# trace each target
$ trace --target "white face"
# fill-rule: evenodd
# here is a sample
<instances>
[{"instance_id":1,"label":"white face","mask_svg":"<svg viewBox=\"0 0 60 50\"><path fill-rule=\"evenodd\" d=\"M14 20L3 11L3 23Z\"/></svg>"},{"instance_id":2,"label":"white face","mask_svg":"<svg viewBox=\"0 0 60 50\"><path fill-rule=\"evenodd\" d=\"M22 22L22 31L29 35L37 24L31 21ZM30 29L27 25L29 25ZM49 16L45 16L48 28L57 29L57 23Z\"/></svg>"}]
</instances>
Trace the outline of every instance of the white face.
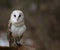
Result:
<instances>
[{"instance_id":1,"label":"white face","mask_svg":"<svg viewBox=\"0 0 60 50\"><path fill-rule=\"evenodd\" d=\"M11 15L11 22L14 23L20 23L23 19L24 21L24 16L22 11L18 10L14 10Z\"/></svg>"}]
</instances>

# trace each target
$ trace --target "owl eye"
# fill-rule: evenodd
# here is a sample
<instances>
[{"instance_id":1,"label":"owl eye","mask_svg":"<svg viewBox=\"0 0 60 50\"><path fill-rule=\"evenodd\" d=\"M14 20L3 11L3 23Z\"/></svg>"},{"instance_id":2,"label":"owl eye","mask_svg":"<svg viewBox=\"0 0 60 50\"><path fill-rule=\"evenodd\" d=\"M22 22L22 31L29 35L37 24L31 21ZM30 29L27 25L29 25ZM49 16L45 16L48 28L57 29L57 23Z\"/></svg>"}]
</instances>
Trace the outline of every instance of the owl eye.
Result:
<instances>
[{"instance_id":1,"label":"owl eye","mask_svg":"<svg viewBox=\"0 0 60 50\"><path fill-rule=\"evenodd\" d=\"M13 16L16 17L16 15Z\"/></svg>"},{"instance_id":2,"label":"owl eye","mask_svg":"<svg viewBox=\"0 0 60 50\"><path fill-rule=\"evenodd\" d=\"M21 17L21 15L18 16Z\"/></svg>"}]
</instances>

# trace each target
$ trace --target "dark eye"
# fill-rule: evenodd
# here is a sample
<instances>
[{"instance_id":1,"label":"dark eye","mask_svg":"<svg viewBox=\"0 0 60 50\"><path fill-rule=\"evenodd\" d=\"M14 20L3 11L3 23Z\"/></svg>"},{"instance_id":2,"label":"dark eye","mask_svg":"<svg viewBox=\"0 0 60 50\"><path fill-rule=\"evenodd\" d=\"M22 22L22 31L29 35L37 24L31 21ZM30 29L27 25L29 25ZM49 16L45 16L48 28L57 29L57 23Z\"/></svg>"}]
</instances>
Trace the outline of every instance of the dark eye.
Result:
<instances>
[{"instance_id":1,"label":"dark eye","mask_svg":"<svg viewBox=\"0 0 60 50\"><path fill-rule=\"evenodd\" d=\"M16 15L13 16L16 17Z\"/></svg>"},{"instance_id":2,"label":"dark eye","mask_svg":"<svg viewBox=\"0 0 60 50\"><path fill-rule=\"evenodd\" d=\"M18 16L21 17L21 15Z\"/></svg>"}]
</instances>

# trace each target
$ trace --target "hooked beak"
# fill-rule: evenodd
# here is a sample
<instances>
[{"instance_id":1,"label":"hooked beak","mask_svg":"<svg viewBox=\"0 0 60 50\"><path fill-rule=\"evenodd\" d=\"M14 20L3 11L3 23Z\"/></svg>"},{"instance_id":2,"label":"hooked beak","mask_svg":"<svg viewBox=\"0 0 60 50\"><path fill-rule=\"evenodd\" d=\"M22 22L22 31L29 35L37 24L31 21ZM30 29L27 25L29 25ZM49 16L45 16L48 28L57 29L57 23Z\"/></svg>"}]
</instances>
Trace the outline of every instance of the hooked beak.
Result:
<instances>
[{"instance_id":1,"label":"hooked beak","mask_svg":"<svg viewBox=\"0 0 60 50\"><path fill-rule=\"evenodd\" d=\"M19 20L19 16L17 20L18 21Z\"/></svg>"}]
</instances>

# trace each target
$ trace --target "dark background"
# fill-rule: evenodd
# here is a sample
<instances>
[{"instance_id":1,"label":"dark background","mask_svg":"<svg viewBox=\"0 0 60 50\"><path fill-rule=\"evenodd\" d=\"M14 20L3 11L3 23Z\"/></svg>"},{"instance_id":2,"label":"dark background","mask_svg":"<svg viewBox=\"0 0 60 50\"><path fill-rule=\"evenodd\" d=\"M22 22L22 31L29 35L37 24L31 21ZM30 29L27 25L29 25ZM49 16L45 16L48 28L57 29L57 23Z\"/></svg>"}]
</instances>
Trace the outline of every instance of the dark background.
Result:
<instances>
[{"instance_id":1,"label":"dark background","mask_svg":"<svg viewBox=\"0 0 60 50\"><path fill-rule=\"evenodd\" d=\"M25 42L25 45L29 45L34 47L38 50L60 50L60 0L0 0L0 32L4 32L4 35L6 31L7 33L8 27L8 22L11 12L16 9L19 9L23 11L25 16L25 23L27 27L27 30L25 34L24 35L23 41Z\"/></svg>"}]
</instances>

